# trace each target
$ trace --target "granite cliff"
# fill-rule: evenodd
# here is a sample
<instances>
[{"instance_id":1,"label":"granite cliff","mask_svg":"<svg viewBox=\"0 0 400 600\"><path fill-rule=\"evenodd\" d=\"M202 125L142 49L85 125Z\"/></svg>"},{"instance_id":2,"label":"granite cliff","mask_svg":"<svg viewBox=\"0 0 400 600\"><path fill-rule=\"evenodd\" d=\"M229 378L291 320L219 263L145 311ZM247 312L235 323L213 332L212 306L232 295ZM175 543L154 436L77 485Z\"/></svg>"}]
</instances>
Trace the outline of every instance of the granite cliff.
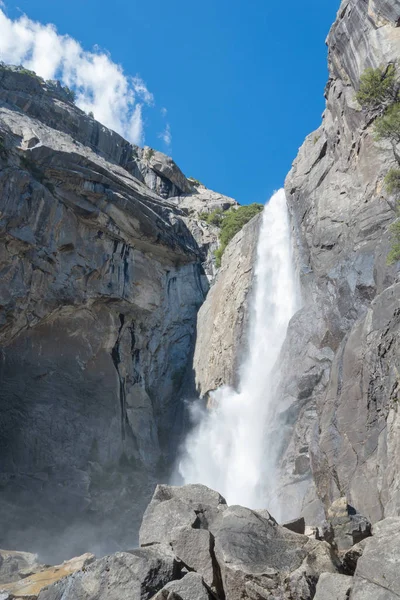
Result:
<instances>
[{"instance_id":1,"label":"granite cliff","mask_svg":"<svg viewBox=\"0 0 400 600\"><path fill-rule=\"evenodd\" d=\"M306 479L315 483L316 494L309 488L305 498L305 514L317 516L318 497L326 511L332 501L341 496L373 521L399 514L398 425L398 379L399 357L397 342L398 317L400 305L398 263L388 268L386 259L390 246L389 226L396 218L394 199L386 192L383 179L394 160L390 147L374 139L374 117L360 107L355 99L361 76L367 67L377 68L397 61L400 50L400 2L343 1L328 37L330 79L325 91L326 106L321 127L307 138L286 180L287 199L292 218L305 307L294 319L288 335L288 343L283 355L283 393L288 406L288 420L294 424L291 439L282 459L283 484L286 497L292 493L297 503L306 488ZM310 457L309 467L304 463L300 472L295 466L299 453Z\"/></svg>"},{"instance_id":2,"label":"granite cliff","mask_svg":"<svg viewBox=\"0 0 400 600\"><path fill-rule=\"evenodd\" d=\"M0 70L0 403L0 443L2 450L1 487L1 545L53 553L53 534L59 537L60 559L105 542L108 549L127 540L132 545L141 515L158 478L165 477L177 446L183 417L183 404L177 400L181 386L189 379L198 312L215 271L212 251L218 245L217 229L197 217L199 213L232 206L236 202L186 178L171 158L149 148L134 147L72 104L60 86L49 85L27 71L3 66Z\"/></svg>"},{"instance_id":3,"label":"granite cliff","mask_svg":"<svg viewBox=\"0 0 400 600\"><path fill-rule=\"evenodd\" d=\"M235 386L246 342L259 216L249 222L227 247L218 275L211 255L217 244L217 231L198 216L236 203L186 178L171 158L150 149L133 146L72 105L61 88L48 85L27 73L0 68L0 283L1 401L0 440L3 451L1 506L2 545L43 552L50 547L54 557L91 550L104 551L98 540L131 549L140 517L155 485L171 466L184 420L182 393L195 390L202 396L224 383ZM23 597L22 588L41 600L123 598L202 600L267 599L367 600L398 598L400 487L399 355L400 283L398 264L387 266L391 224L396 217L394 201L382 183L394 160L391 148L375 142L373 117L354 100L364 69L397 62L400 51L400 0L343 0L328 38L329 74L322 125L304 141L285 183L303 304L291 321L279 362L276 419L282 435L275 484L287 517L304 517L283 527L266 511L227 505L219 493L200 486L158 486L141 522L140 549L119 552L97 560L90 554L50 570L29 553L0 553L0 599Z\"/></svg>"},{"instance_id":4,"label":"granite cliff","mask_svg":"<svg viewBox=\"0 0 400 600\"><path fill-rule=\"evenodd\" d=\"M341 497L374 522L386 517L397 516L400 511L398 454L400 441L398 432L399 370L398 334L400 305L398 263L388 267L386 260L390 247L390 224L396 219L395 200L385 189L383 178L395 161L390 145L377 143L374 137L374 116L362 109L355 98L364 69L396 64L400 51L400 1L347 0L342 2L335 22L328 37L329 80L325 90L326 108L320 128L307 137L286 180L285 189L291 218L296 260L300 277L303 307L292 319L279 363L279 392L277 396L276 416L282 444L277 472L280 501L287 519L302 513L309 524L322 523L332 502ZM230 366L240 360L245 336L238 332L237 321L245 322L246 298L251 287L251 268L239 256L224 267L200 311L194 365L198 390L205 393L222 383L235 384ZM230 295L229 287L221 293L226 281L240 282L239 293L233 301L224 302ZM210 326L210 315L230 327Z\"/></svg>"}]
</instances>

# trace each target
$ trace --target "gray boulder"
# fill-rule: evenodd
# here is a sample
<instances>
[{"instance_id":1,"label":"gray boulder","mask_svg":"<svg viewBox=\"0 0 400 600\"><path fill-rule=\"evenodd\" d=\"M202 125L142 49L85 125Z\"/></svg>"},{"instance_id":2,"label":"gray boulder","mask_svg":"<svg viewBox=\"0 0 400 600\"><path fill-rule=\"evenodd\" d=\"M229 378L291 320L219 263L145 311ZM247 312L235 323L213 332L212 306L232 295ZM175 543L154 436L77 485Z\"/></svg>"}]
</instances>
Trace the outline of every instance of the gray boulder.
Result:
<instances>
[{"instance_id":1,"label":"gray boulder","mask_svg":"<svg viewBox=\"0 0 400 600\"><path fill-rule=\"evenodd\" d=\"M336 548L339 553L345 552L355 545L371 535L371 524L366 518L359 514L347 504L346 498L342 497L335 501L331 506L327 513L328 520L323 525L320 529L319 537L325 540Z\"/></svg>"},{"instance_id":2,"label":"gray boulder","mask_svg":"<svg viewBox=\"0 0 400 600\"><path fill-rule=\"evenodd\" d=\"M373 536L366 541L363 554L358 560L356 571L354 577L354 583L351 600L394 600L400 597L400 580L399 576L400 568L400 517L391 517L376 524L373 529Z\"/></svg>"},{"instance_id":3,"label":"gray boulder","mask_svg":"<svg viewBox=\"0 0 400 600\"><path fill-rule=\"evenodd\" d=\"M202 576L196 573L189 573L180 580L172 582L168 584L154 596L153 600L212 600L213 597L205 585Z\"/></svg>"},{"instance_id":4,"label":"gray boulder","mask_svg":"<svg viewBox=\"0 0 400 600\"><path fill-rule=\"evenodd\" d=\"M215 555L221 570L222 581L226 596L231 600L241 599L246 594L250 597L269 597L268 594L280 595L284 598L308 597L312 597L319 574L323 571L335 572L337 564L328 544L312 540L305 536L294 533L278 525L271 520L263 518L259 513L239 506L230 506L212 523L211 530L215 538Z\"/></svg>"},{"instance_id":5,"label":"gray boulder","mask_svg":"<svg viewBox=\"0 0 400 600\"><path fill-rule=\"evenodd\" d=\"M318 581L314 600L348 600L353 581L352 577L340 574L322 573Z\"/></svg>"},{"instance_id":6,"label":"gray boulder","mask_svg":"<svg viewBox=\"0 0 400 600\"><path fill-rule=\"evenodd\" d=\"M219 494L202 485L196 484L179 487L164 485L157 486L152 499L144 514L139 534L140 545L145 546L153 544L160 544L169 545L174 536L173 532L175 528L185 526L206 529L219 513L226 508L226 500Z\"/></svg>"},{"instance_id":7,"label":"gray boulder","mask_svg":"<svg viewBox=\"0 0 400 600\"><path fill-rule=\"evenodd\" d=\"M127 552L119 552L96 561L86 568L42 590L37 600L148 600L152 597L169 582L180 577L180 566L172 554L162 553L153 549L142 549L137 551Z\"/></svg>"},{"instance_id":8,"label":"gray boulder","mask_svg":"<svg viewBox=\"0 0 400 600\"><path fill-rule=\"evenodd\" d=\"M188 568L202 575L206 583L211 587L218 587L220 580L216 581L217 577L217 566L214 559L213 549L214 543L213 537L209 531L202 529L194 529L190 527L183 527L174 529L171 536L171 548L176 557Z\"/></svg>"},{"instance_id":9,"label":"gray boulder","mask_svg":"<svg viewBox=\"0 0 400 600\"><path fill-rule=\"evenodd\" d=\"M0 584L16 581L27 576L41 568L38 555L25 552L20 552L8 550L0 550Z\"/></svg>"},{"instance_id":10,"label":"gray boulder","mask_svg":"<svg viewBox=\"0 0 400 600\"><path fill-rule=\"evenodd\" d=\"M188 485L182 487L158 486L144 516L140 534L141 544L153 548L172 548L175 555L190 570L202 575L206 583L219 598L227 597L231 600L238 600L245 597L254 598L274 597L287 599L312 598L320 573L325 572L336 572L339 563L333 555L330 545L293 532L277 524L267 511L255 511L239 506L227 506L225 501L218 493L200 485ZM180 518L185 522L183 527L175 526Z\"/></svg>"}]
</instances>

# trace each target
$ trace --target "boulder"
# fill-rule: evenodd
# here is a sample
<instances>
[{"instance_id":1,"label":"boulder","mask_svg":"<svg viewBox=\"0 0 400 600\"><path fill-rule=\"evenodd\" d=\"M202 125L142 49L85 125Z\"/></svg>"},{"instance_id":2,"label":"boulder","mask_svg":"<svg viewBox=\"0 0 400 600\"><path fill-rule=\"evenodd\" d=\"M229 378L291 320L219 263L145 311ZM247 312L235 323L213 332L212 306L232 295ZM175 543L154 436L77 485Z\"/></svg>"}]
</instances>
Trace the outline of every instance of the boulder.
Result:
<instances>
[{"instance_id":1,"label":"boulder","mask_svg":"<svg viewBox=\"0 0 400 600\"><path fill-rule=\"evenodd\" d=\"M400 580L399 576L400 568L400 517L392 517L384 520L374 525L373 536L366 541L363 554L359 557L354 577L354 582L351 600L394 600L400 597Z\"/></svg>"},{"instance_id":2,"label":"boulder","mask_svg":"<svg viewBox=\"0 0 400 600\"><path fill-rule=\"evenodd\" d=\"M0 550L0 584L3 584L19 580L32 574L36 571L43 567L39 562L39 557L35 554L24 552L20 552L8 550Z\"/></svg>"},{"instance_id":3,"label":"boulder","mask_svg":"<svg viewBox=\"0 0 400 600\"><path fill-rule=\"evenodd\" d=\"M173 529L183 526L206 529L208 525L220 512L226 508L226 501L220 494L211 490L205 486L196 484L179 487L161 485L157 486L152 499L144 514L139 534L140 545L145 546L153 544L163 544L169 545L173 537Z\"/></svg>"},{"instance_id":4,"label":"boulder","mask_svg":"<svg viewBox=\"0 0 400 600\"><path fill-rule=\"evenodd\" d=\"M201 574L207 584L211 587L219 587L219 569L214 558L213 548L214 544L214 539L209 531L202 529L195 529L187 527L173 529L170 543L173 552L178 559L189 569Z\"/></svg>"},{"instance_id":5,"label":"boulder","mask_svg":"<svg viewBox=\"0 0 400 600\"><path fill-rule=\"evenodd\" d=\"M173 160L172 158L158 151L148 148L144 148L144 158L148 160L151 168L155 173L171 182L177 189L177 193L190 193L192 190L192 186L180 169Z\"/></svg>"},{"instance_id":6,"label":"boulder","mask_svg":"<svg viewBox=\"0 0 400 600\"><path fill-rule=\"evenodd\" d=\"M340 574L322 573L318 581L314 600L348 600L353 581L352 577Z\"/></svg>"},{"instance_id":7,"label":"boulder","mask_svg":"<svg viewBox=\"0 0 400 600\"><path fill-rule=\"evenodd\" d=\"M218 519L210 526L215 539L215 554L220 567L225 595L230 600L240 600L245 593L250 597L268 597L268 594L281 595L285 598L303 597L299 593L311 597L320 573L324 571L336 572L337 565L329 545L292 532L264 518L257 512L238 506L232 506L221 512Z\"/></svg>"},{"instance_id":8,"label":"boulder","mask_svg":"<svg viewBox=\"0 0 400 600\"><path fill-rule=\"evenodd\" d=\"M154 596L153 600L212 600L212 596L205 585L202 576L196 573L188 573L180 580L169 583L160 591Z\"/></svg>"},{"instance_id":9,"label":"boulder","mask_svg":"<svg viewBox=\"0 0 400 600\"><path fill-rule=\"evenodd\" d=\"M149 600L169 582L180 577L180 566L172 555L151 549L142 549L137 551L127 552L119 552L96 561L92 564L71 576L56 583L42 590L38 597L39 600L142 600Z\"/></svg>"},{"instance_id":10,"label":"boulder","mask_svg":"<svg viewBox=\"0 0 400 600\"><path fill-rule=\"evenodd\" d=\"M42 589L55 583L64 580L70 575L84 569L89 565L95 561L94 555L88 553L64 562L60 565L40 569L33 569L36 571L31 575L27 576L11 583L0 585L0 592L4 592L9 594L11 598L20 599L33 600L38 597Z\"/></svg>"},{"instance_id":11,"label":"boulder","mask_svg":"<svg viewBox=\"0 0 400 600\"><path fill-rule=\"evenodd\" d=\"M319 537L325 540L336 548L340 554L348 550L353 546L371 535L371 524L368 519L357 513L352 507L347 504L346 498L338 498L330 507L327 512L328 519L319 530Z\"/></svg>"}]
</instances>

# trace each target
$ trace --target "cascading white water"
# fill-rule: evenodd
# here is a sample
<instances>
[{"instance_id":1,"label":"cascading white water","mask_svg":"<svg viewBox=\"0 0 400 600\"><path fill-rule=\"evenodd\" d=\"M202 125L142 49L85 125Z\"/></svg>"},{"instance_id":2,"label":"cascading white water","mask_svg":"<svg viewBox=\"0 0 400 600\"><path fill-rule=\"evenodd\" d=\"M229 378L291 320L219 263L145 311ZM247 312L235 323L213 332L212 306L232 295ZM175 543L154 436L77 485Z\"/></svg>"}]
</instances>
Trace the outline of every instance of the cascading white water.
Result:
<instances>
[{"instance_id":1,"label":"cascading white water","mask_svg":"<svg viewBox=\"0 0 400 600\"><path fill-rule=\"evenodd\" d=\"M268 451L268 428L272 413L274 383L273 378L274 368L285 337L289 321L296 309L296 282L292 260L289 224L284 190L278 190L265 206L259 237L255 273L255 287L250 316L249 351L241 370L238 391L225 386L212 393L211 409L203 411L197 406L197 425L187 437L179 469L185 483L202 483L220 492L230 504L239 504L252 508L259 508L265 505L271 491L272 461L272 452Z\"/></svg>"}]
</instances>

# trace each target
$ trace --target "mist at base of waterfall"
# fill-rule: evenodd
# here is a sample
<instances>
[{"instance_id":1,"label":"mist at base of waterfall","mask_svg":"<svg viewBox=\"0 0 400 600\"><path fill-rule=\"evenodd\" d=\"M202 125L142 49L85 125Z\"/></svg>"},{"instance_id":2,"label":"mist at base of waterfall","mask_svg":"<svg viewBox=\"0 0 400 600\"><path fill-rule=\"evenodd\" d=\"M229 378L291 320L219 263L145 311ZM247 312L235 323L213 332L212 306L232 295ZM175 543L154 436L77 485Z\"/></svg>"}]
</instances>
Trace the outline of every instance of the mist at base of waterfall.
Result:
<instances>
[{"instance_id":1,"label":"mist at base of waterfall","mask_svg":"<svg viewBox=\"0 0 400 600\"><path fill-rule=\"evenodd\" d=\"M274 500L274 476L276 453L278 441L273 434L273 418L276 382L274 377L277 362L289 321L297 308L296 280L292 257L289 222L284 189L275 193L264 208L257 249L253 294L250 310L249 351L240 371L240 381L237 391L225 385L211 394L210 409L206 409L201 401L194 403L191 408L194 425L185 442L179 466L179 471L185 483L201 483L219 491L226 499L229 504L239 504L252 508L276 508Z\"/></svg>"}]
</instances>

